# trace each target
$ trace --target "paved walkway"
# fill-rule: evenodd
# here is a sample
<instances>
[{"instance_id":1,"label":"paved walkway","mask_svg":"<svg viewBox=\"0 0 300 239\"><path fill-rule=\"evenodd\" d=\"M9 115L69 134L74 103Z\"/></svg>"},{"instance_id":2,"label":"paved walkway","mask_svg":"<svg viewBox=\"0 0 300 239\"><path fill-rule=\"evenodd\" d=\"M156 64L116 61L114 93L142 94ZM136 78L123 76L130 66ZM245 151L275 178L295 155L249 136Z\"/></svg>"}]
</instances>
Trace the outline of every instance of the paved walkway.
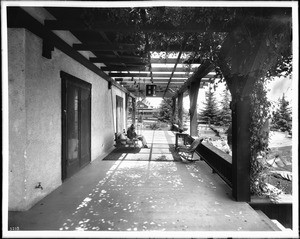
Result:
<instances>
[{"instance_id":1,"label":"paved walkway","mask_svg":"<svg viewBox=\"0 0 300 239\"><path fill-rule=\"evenodd\" d=\"M9 212L9 226L17 226L22 230L79 230L102 231L234 231L268 231L277 230L270 223L270 221L253 210L247 203L235 202L231 195L231 190L220 178L217 174L212 174L211 168L203 161L190 162L180 161L174 161L172 150L175 141L173 133L169 131L144 131L143 133L151 147L147 149L141 149L142 153L135 155L135 161L132 155L125 154L119 158L104 160L98 159L94 161L68 180L60 187L26 212Z\"/></svg>"}]
</instances>

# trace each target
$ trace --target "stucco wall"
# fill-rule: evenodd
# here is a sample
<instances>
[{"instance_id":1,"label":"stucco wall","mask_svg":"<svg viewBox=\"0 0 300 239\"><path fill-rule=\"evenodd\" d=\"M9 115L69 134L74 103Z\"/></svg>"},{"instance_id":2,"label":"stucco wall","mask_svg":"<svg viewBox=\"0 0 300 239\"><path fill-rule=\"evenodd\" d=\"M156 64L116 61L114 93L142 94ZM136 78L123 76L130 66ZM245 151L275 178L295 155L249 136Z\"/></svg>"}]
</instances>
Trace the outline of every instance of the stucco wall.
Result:
<instances>
[{"instance_id":1,"label":"stucco wall","mask_svg":"<svg viewBox=\"0 0 300 239\"><path fill-rule=\"evenodd\" d=\"M126 94L117 88L115 87L113 87L112 97L113 103L113 109L114 123L113 121L114 126L113 126L115 133L117 128L116 123L117 125L116 116L117 111L116 108L116 96L118 96L122 97L123 101L123 125L126 130L126 118L125 106L126 102L125 100Z\"/></svg>"},{"instance_id":2,"label":"stucco wall","mask_svg":"<svg viewBox=\"0 0 300 239\"><path fill-rule=\"evenodd\" d=\"M26 138L27 134L26 129L26 120L25 97L25 29L11 29L8 33L8 38L14 40L8 42L8 60L11 66L8 72L8 84L9 106L9 184L9 201L13 201L13 207L16 211L22 209L26 200L25 193L27 185L25 179L25 163L27 155L26 154Z\"/></svg>"},{"instance_id":3,"label":"stucco wall","mask_svg":"<svg viewBox=\"0 0 300 239\"><path fill-rule=\"evenodd\" d=\"M111 151L114 143L114 127L112 117L112 99L115 111L115 94L120 95L125 101L125 93L112 86L112 90L108 90L108 83L97 75L55 48L52 54L52 59L42 58L42 40L27 30L8 29L9 55L9 90L10 96L18 95L18 97L10 97L10 139L9 146L16 145L10 149L10 168L11 172L9 190L9 210L26 210L47 195L61 184L61 84L60 71L64 71L74 76L92 84L91 145L91 160L102 157ZM34 188L40 182L44 190ZM24 199L20 205L20 198Z\"/></svg>"}]
</instances>

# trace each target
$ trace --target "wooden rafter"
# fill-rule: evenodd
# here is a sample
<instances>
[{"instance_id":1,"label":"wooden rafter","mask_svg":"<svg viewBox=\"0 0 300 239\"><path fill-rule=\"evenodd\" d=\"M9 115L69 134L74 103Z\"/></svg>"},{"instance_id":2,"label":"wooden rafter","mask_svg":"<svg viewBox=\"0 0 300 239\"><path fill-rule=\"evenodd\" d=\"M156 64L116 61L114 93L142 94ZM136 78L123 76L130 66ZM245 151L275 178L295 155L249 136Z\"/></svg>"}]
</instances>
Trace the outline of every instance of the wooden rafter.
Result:
<instances>
[{"instance_id":1,"label":"wooden rafter","mask_svg":"<svg viewBox=\"0 0 300 239\"><path fill-rule=\"evenodd\" d=\"M151 32L149 33L158 32L182 32L186 33L191 32L203 32L208 31L221 32L225 32L229 30L224 28L221 22L214 24L210 23L210 28L208 29L201 23L191 23L184 25L175 26L171 23L167 23L154 24L148 23L139 25L133 24L132 25L111 23L112 22L95 21L88 26L79 21L66 21L50 20L46 20L44 25L48 28L52 30L57 30L80 31L89 31L120 32Z\"/></svg>"},{"instance_id":2,"label":"wooden rafter","mask_svg":"<svg viewBox=\"0 0 300 239\"><path fill-rule=\"evenodd\" d=\"M102 44L73 44L73 48L77 50L84 51L109 51L130 52L138 52L142 50L138 50L138 46L133 44L126 44L122 43L118 44L106 44L100 43ZM153 46L149 45L148 47L145 47L145 51L147 52L151 51L158 52L164 51L162 52L175 52L173 51L191 52L197 50L199 50L193 46L186 46L185 50L183 51L181 50L181 46L177 44L171 44L173 45L157 46Z\"/></svg>"},{"instance_id":3,"label":"wooden rafter","mask_svg":"<svg viewBox=\"0 0 300 239\"><path fill-rule=\"evenodd\" d=\"M186 81L176 93L173 97L174 98L178 97L178 95L183 93L188 89L188 85L189 87L193 81L196 81L201 79L204 77L214 68L210 61L205 61L204 63L199 66L196 72Z\"/></svg>"},{"instance_id":4,"label":"wooden rafter","mask_svg":"<svg viewBox=\"0 0 300 239\"><path fill-rule=\"evenodd\" d=\"M175 64L171 74L166 88L164 92L163 97L164 98L167 91L168 91L169 85L171 81L175 71L178 63L181 57L182 53L182 51L180 51L178 55L177 60ZM185 43L186 42L182 43L185 44Z\"/></svg>"},{"instance_id":5,"label":"wooden rafter","mask_svg":"<svg viewBox=\"0 0 300 239\"><path fill-rule=\"evenodd\" d=\"M105 57L91 57L89 58L91 62L96 63L106 63L104 62L111 63L124 63L129 64L140 63L144 63L144 65L145 58L125 58L121 56L119 58Z\"/></svg>"},{"instance_id":6,"label":"wooden rafter","mask_svg":"<svg viewBox=\"0 0 300 239\"><path fill-rule=\"evenodd\" d=\"M154 79L152 80L156 83L163 82L167 83L170 80L168 79ZM138 79L133 79L133 80L131 79L121 78L123 82L130 82L128 83L132 82L132 83L136 81L138 81ZM175 83L182 83L186 80L182 79L172 79L172 80L171 84L172 82ZM151 82L151 78L149 76L149 79L145 79L145 82ZM120 78L116 78L114 79L118 79Z\"/></svg>"},{"instance_id":7,"label":"wooden rafter","mask_svg":"<svg viewBox=\"0 0 300 239\"><path fill-rule=\"evenodd\" d=\"M112 77L151 77L150 71L149 73L141 72L139 73L109 73L108 75ZM189 75L185 74L175 74L174 77L187 79L188 77L189 79ZM168 74L153 74L153 77L169 77L171 76ZM173 74L172 73L171 75L173 78Z\"/></svg>"},{"instance_id":8,"label":"wooden rafter","mask_svg":"<svg viewBox=\"0 0 300 239\"><path fill-rule=\"evenodd\" d=\"M174 64L178 61L177 60L176 58L166 58L168 59L160 58L152 58L150 62L150 63L155 64ZM185 63L186 60L185 59L181 59L177 62L180 63ZM195 64L197 63L201 63L199 62L194 62Z\"/></svg>"},{"instance_id":9,"label":"wooden rafter","mask_svg":"<svg viewBox=\"0 0 300 239\"><path fill-rule=\"evenodd\" d=\"M168 82L169 80L168 78L162 79L164 78L154 78L153 81L157 83L162 82ZM186 79L172 79L172 82L171 80L170 84L173 83L182 83L186 82ZM138 79L134 78L133 79L131 78L122 78L124 82L133 82L138 80L139 78ZM208 78L202 78L201 82L204 83L209 83L210 81L210 79ZM150 76L149 79L145 79L145 81L151 81L151 80Z\"/></svg>"},{"instance_id":10,"label":"wooden rafter","mask_svg":"<svg viewBox=\"0 0 300 239\"><path fill-rule=\"evenodd\" d=\"M125 56L121 55L119 58L114 55L109 55L105 54L107 55L101 55L101 57L90 57L90 61L94 63L101 63L105 62L112 63L118 63L123 62L127 64L130 64L139 63L143 65L144 64L145 65L150 63L153 64L175 64L177 60L178 59L169 58L165 59L157 58L151 58L149 63L149 61L148 58L136 56ZM180 64L184 64L185 62L185 60L184 59L180 59L178 63ZM194 64L198 64L201 62L199 61L195 61Z\"/></svg>"},{"instance_id":11,"label":"wooden rafter","mask_svg":"<svg viewBox=\"0 0 300 239\"><path fill-rule=\"evenodd\" d=\"M76 50L83 51L121 51L119 52L126 51L136 51L137 46L134 44L121 44L123 43L117 44L113 44L103 43L101 44L73 44L73 48Z\"/></svg>"},{"instance_id":12,"label":"wooden rafter","mask_svg":"<svg viewBox=\"0 0 300 239\"><path fill-rule=\"evenodd\" d=\"M110 40L107 36L105 32L101 31L100 30L100 34L105 41L110 45L113 46L112 42ZM118 52L114 50L113 53L116 57L120 58L120 56ZM120 63L124 66L127 67L124 63Z\"/></svg>"},{"instance_id":13,"label":"wooden rafter","mask_svg":"<svg viewBox=\"0 0 300 239\"><path fill-rule=\"evenodd\" d=\"M151 71L154 72L169 72L171 73L174 68L168 67L151 67ZM102 67L100 68L104 71L126 71L126 68L121 66L117 67L117 66L113 67ZM130 67L126 67L132 71L141 71L145 70L150 71L150 67L148 70L146 66L134 66ZM186 72L186 68L177 66L175 70L175 72L180 72L184 73ZM196 70L198 68L194 68L190 71L192 72Z\"/></svg>"},{"instance_id":14,"label":"wooden rafter","mask_svg":"<svg viewBox=\"0 0 300 239\"><path fill-rule=\"evenodd\" d=\"M130 92L125 88L118 84L110 77L106 74L100 69L75 50L68 44L51 31L25 11L19 7L9 7L7 10L8 27L15 28L25 28L41 38L45 39L53 44L54 47L60 50L70 57L84 66L105 80L110 84L111 84L125 92ZM134 96L131 94L132 97L136 97Z\"/></svg>"},{"instance_id":15,"label":"wooden rafter","mask_svg":"<svg viewBox=\"0 0 300 239\"><path fill-rule=\"evenodd\" d=\"M188 35L186 33L180 47L180 52L178 54L177 59L175 63L174 67L171 74L166 88L163 95L163 99L165 96L165 95L169 88L169 85L171 81L175 71L176 71L177 66L181 58L182 52L186 47L186 43L188 39Z\"/></svg>"},{"instance_id":16,"label":"wooden rafter","mask_svg":"<svg viewBox=\"0 0 300 239\"><path fill-rule=\"evenodd\" d=\"M145 66L126 66L128 67L120 66L108 67L104 66L106 67L102 67L100 68L104 71L128 71L126 70L133 71L143 71L147 70L147 67Z\"/></svg>"},{"instance_id":17,"label":"wooden rafter","mask_svg":"<svg viewBox=\"0 0 300 239\"><path fill-rule=\"evenodd\" d=\"M97 63L103 63L109 67L113 67L118 66L118 67L120 66L124 66L125 63L127 68L127 66L141 66L148 67L149 65L149 63L141 62L126 62L120 61L122 62L116 62L102 61Z\"/></svg>"}]
</instances>

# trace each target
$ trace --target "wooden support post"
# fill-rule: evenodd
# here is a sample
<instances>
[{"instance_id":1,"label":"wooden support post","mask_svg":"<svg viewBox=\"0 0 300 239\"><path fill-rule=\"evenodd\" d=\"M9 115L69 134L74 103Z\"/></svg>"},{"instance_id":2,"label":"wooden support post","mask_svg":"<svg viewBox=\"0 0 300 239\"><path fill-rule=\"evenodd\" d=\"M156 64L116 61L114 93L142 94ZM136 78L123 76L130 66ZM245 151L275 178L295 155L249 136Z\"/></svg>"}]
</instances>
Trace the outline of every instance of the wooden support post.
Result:
<instances>
[{"instance_id":1,"label":"wooden support post","mask_svg":"<svg viewBox=\"0 0 300 239\"><path fill-rule=\"evenodd\" d=\"M172 123L177 123L176 120L176 98L172 98Z\"/></svg>"},{"instance_id":2,"label":"wooden support post","mask_svg":"<svg viewBox=\"0 0 300 239\"><path fill-rule=\"evenodd\" d=\"M183 126L183 111L182 113L183 109L183 94L181 93L182 94L178 94L178 99L177 103L178 109L178 122L179 120L178 124L180 128Z\"/></svg>"},{"instance_id":3,"label":"wooden support post","mask_svg":"<svg viewBox=\"0 0 300 239\"><path fill-rule=\"evenodd\" d=\"M189 88L190 106L190 135L193 136L198 136L198 131L197 126L198 128L197 113L197 103L198 93L200 85L201 79L197 79L199 80L193 82Z\"/></svg>"},{"instance_id":4,"label":"wooden support post","mask_svg":"<svg viewBox=\"0 0 300 239\"><path fill-rule=\"evenodd\" d=\"M136 125L135 124L136 112L136 102L135 98L132 98L132 124Z\"/></svg>"},{"instance_id":5,"label":"wooden support post","mask_svg":"<svg viewBox=\"0 0 300 239\"><path fill-rule=\"evenodd\" d=\"M127 130L128 122L128 108L129 96L126 92L125 97L125 124Z\"/></svg>"},{"instance_id":6,"label":"wooden support post","mask_svg":"<svg viewBox=\"0 0 300 239\"><path fill-rule=\"evenodd\" d=\"M250 111L249 113L250 105L250 101L249 97L244 97L239 99L235 99L234 103L232 105L232 170L233 168L232 177L232 194L236 201L250 202L250 162L251 158L250 143Z\"/></svg>"}]
</instances>

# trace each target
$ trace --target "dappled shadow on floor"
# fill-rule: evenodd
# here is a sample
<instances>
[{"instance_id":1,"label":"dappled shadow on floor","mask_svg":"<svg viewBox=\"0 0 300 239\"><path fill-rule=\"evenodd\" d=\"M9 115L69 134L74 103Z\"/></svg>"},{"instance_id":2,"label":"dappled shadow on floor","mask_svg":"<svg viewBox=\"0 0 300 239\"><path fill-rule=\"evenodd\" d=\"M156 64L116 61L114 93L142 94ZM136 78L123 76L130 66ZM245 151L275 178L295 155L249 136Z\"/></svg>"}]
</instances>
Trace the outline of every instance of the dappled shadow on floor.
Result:
<instances>
[{"instance_id":1,"label":"dappled shadow on floor","mask_svg":"<svg viewBox=\"0 0 300 239\"><path fill-rule=\"evenodd\" d=\"M175 161L177 155L174 151L174 134L161 132L144 132L149 139L149 149L140 148L122 149L115 150L105 161L100 159L95 161L76 175L70 178L56 192L51 194L35 207L26 212L14 213L10 214L10 225L17 225L24 230L92 231L152 231L247 231L251 230L262 231L271 229L259 217L257 213L247 204L235 202L231 195L231 190L216 174L212 174L211 168L204 161L190 162L181 162ZM145 160L141 160L141 155L145 155ZM170 140L164 142L164 137ZM150 141L151 137L156 140Z\"/></svg>"},{"instance_id":2,"label":"dappled shadow on floor","mask_svg":"<svg viewBox=\"0 0 300 239\"><path fill-rule=\"evenodd\" d=\"M59 230L94 231L177 231L214 230L248 230L252 228L263 230L268 229L259 220L256 214L242 203L237 203L232 199L230 189L216 176L211 174L204 163L183 164L178 162L151 162L123 161L119 160L108 170L105 177L96 184L89 194L85 196L71 214L67 215ZM249 223L249 219L254 221Z\"/></svg>"},{"instance_id":3,"label":"dappled shadow on floor","mask_svg":"<svg viewBox=\"0 0 300 239\"><path fill-rule=\"evenodd\" d=\"M107 173L105 178L99 182L89 195L78 206L70 218L65 221L59 230L122 230L127 231L158 230L165 230L166 224L171 222L152 220L149 214L158 213L162 210L167 210L171 208L176 209L177 202L173 200L174 194L180 192L183 188L183 183L180 176L177 172L177 168L174 162L158 162L154 163L148 162L129 162L117 161Z\"/></svg>"},{"instance_id":4,"label":"dappled shadow on floor","mask_svg":"<svg viewBox=\"0 0 300 239\"><path fill-rule=\"evenodd\" d=\"M151 143L153 144L148 144L149 148L128 148L130 147L117 148L104 158L103 160L110 160L117 161L115 160L130 161L168 161L166 162L175 161L181 161L181 158L175 150L175 148L173 144L160 143Z\"/></svg>"}]
</instances>

